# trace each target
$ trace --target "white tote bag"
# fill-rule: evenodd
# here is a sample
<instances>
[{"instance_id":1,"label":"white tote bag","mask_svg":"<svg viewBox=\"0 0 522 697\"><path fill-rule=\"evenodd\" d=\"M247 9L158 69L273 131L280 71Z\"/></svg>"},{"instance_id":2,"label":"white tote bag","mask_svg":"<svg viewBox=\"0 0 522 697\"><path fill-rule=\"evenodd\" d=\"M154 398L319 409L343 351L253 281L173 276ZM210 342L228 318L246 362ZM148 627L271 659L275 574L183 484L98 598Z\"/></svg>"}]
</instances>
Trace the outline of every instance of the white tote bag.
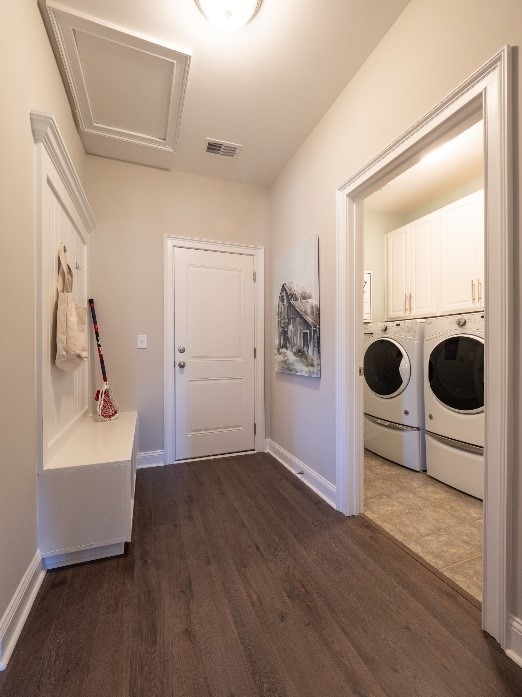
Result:
<instances>
[{"instance_id":1,"label":"white tote bag","mask_svg":"<svg viewBox=\"0 0 522 697\"><path fill-rule=\"evenodd\" d=\"M67 373L71 373L84 364L88 357L87 342L87 308L74 303L72 291L73 287L73 274L66 257L66 251L64 245L60 245L59 258L59 271L57 279L58 297L56 324L56 357L55 362L56 366Z\"/></svg>"}]
</instances>

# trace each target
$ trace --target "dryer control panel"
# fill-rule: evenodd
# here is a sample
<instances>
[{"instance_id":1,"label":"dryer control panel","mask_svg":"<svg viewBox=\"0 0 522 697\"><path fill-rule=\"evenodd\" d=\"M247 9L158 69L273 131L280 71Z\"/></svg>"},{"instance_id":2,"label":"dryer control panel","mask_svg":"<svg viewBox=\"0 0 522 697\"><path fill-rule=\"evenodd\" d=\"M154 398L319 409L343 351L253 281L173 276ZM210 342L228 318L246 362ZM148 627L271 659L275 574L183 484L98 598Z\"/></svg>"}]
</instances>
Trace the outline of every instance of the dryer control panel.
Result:
<instances>
[{"instance_id":1,"label":"dryer control panel","mask_svg":"<svg viewBox=\"0 0 522 697\"><path fill-rule=\"evenodd\" d=\"M426 319L426 325L425 332L426 338L448 332L461 333L477 333L482 336L484 332L484 312L477 312L473 313L466 313L458 315L441 316Z\"/></svg>"}]
</instances>

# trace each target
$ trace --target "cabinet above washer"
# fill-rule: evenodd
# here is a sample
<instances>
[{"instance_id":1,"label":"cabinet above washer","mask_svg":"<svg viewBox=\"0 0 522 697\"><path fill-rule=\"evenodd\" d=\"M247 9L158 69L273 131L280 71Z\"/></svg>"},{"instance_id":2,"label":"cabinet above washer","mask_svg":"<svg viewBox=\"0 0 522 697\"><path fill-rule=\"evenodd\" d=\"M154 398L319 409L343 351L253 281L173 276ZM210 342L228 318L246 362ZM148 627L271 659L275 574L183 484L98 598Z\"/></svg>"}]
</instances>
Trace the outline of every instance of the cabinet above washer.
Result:
<instances>
[{"instance_id":1,"label":"cabinet above washer","mask_svg":"<svg viewBox=\"0 0 522 697\"><path fill-rule=\"evenodd\" d=\"M387 288L387 319L399 319L411 317L425 317L484 308L484 197L482 189L455 202L389 233L385 237Z\"/></svg>"}]
</instances>

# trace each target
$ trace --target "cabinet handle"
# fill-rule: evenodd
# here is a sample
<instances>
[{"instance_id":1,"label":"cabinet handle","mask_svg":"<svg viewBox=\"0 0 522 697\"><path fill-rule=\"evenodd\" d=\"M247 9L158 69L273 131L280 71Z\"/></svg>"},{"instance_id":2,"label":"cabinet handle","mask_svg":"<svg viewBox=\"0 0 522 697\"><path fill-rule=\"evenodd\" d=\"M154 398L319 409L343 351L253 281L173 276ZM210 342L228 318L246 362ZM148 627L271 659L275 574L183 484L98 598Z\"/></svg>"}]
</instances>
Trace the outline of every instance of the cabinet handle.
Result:
<instances>
[{"instance_id":1,"label":"cabinet handle","mask_svg":"<svg viewBox=\"0 0 522 697\"><path fill-rule=\"evenodd\" d=\"M479 278L478 280L477 278L478 296L478 300L479 304L482 298L482 285Z\"/></svg>"},{"instance_id":2,"label":"cabinet handle","mask_svg":"<svg viewBox=\"0 0 522 697\"><path fill-rule=\"evenodd\" d=\"M406 314L407 310L407 294L405 294L404 297L404 311Z\"/></svg>"},{"instance_id":3,"label":"cabinet handle","mask_svg":"<svg viewBox=\"0 0 522 697\"><path fill-rule=\"evenodd\" d=\"M409 308L410 314L412 311L412 295L410 292L409 297Z\"/></svg>"},{"instance_id":4,"label":"cabinet handle","mask_svg":"<svg viewBox=\"0 0 522 697\"><path fill-rule=\"evenodd\" d=\"M472 301L474 304L475 300L475 284L474 280L471 281L472 289Z\"/></svg>"}]
</instances>

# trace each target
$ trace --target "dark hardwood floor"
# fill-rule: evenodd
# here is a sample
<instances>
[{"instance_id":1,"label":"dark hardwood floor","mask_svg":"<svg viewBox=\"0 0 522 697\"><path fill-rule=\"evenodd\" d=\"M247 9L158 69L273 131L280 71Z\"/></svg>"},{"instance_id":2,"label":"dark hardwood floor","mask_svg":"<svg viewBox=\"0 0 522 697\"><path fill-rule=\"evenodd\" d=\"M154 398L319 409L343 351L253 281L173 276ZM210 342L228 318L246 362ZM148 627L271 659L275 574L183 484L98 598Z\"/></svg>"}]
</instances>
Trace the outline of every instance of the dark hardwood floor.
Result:
<instances>
[{"instance_id":1,"label":"dark hardwood floor","mask_svg":"<svg viewBox=\"0 0 522 697\"><path fill-rule=\"evenodd\" d=\"M492 697L522 694L522 670L506 657L493 639L481 633L480 611L362 518L343 518L269 456L260 454L139 471L133 544L127 556L49 572L6 671L0 674L1 697L322 697L375 696Z\"/></svg>"}]
</instances>

